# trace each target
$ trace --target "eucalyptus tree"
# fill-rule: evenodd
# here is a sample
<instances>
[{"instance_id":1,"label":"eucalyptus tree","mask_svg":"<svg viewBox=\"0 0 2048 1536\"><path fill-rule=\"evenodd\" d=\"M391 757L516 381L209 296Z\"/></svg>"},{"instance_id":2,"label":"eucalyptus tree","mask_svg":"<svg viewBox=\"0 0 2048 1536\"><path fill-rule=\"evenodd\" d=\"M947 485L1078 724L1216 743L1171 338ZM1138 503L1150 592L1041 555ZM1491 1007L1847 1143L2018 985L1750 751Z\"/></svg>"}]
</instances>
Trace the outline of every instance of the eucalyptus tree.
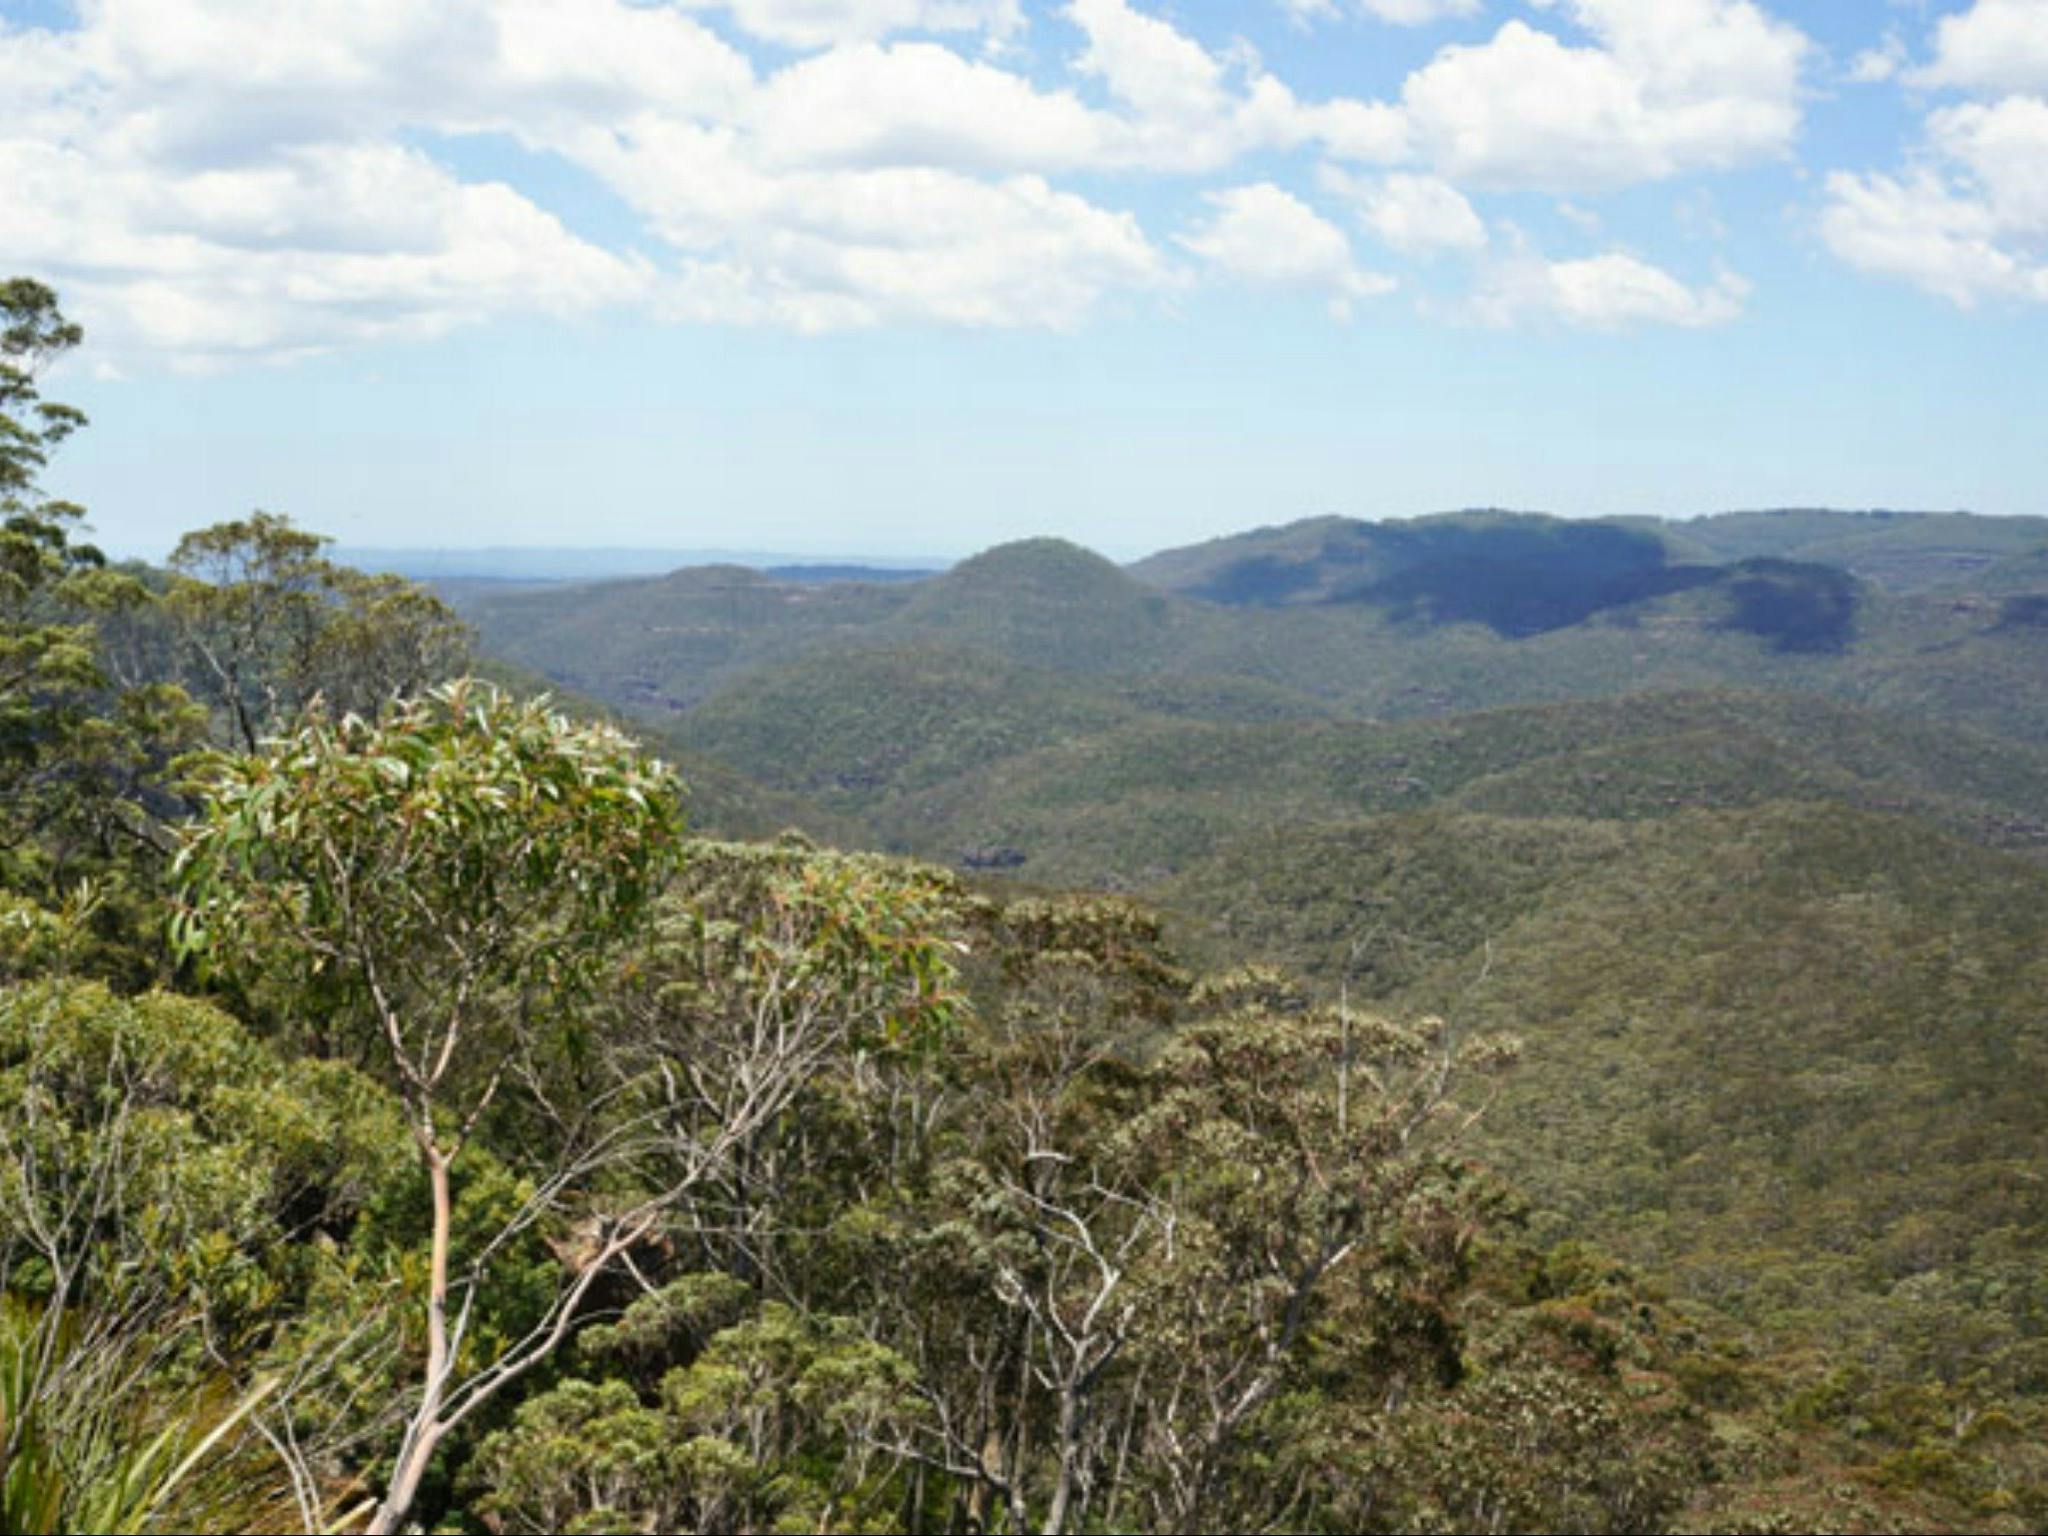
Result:
<instances>
[{"instance_id":1,"label":"eucalyptus tree","mask_svg":"<svg viewBox=\"0 0 2048 1536\"><path fill-rule=\"evenodd\" d=\"M431 1210L424 1306L427 1358L373 1531L394 1531L405 1519L438 1446L588 1323L593 1292L615 1270L636 1282L676 1251L767 1254L772 1239L744 1215L773 1181L759 1154L761 1137L819 1072L858 1054L910 1048L943 1032L957 1011L947 879L907 875L869 858L682 842L678 784L610 727L574 724L537 701L516 702L486 684L459 680L368 719L319 711L257 753L211 760L205 810L185 835L176 939L263 984L341 998L352 1046L390 1082L402 1103ZM458 1225L453 1174L467 1147L494 1126L496 1155L521 1165L524 1195L487 1222ZM487 1351L475 1328L508 1273L530 1278L536 1240L555 1259L551 1294L524 1325Z\"/></svg>"},{"instance_id":2,"label":"eucalyptus tree","mask_svg":"<svg viewBox=\"0 0 2048 1536\"><path fill-rule=\"evenodd\" d=\"M214 706L228 742L253 753L266 735L287 728L315 697L336 713L372 714L392 697L411 694L462 673L469 660L469 630L443 601L425 589L395 576L364 574L326 559L327 537L299 528L286 516L261 511L184 534L168 560L173 577L163 605L182 650L191 687Z\"/></svg>"},{"instance_id":3,"label":"eucalyptus tree","mask_svg":"<svg viewBox=\"0 0 2048 1536\"><path fill-rule=\"evenodd\" d=\"M611 952L638 929L680 847L679 785L613 729L575 724L538 701L515 701L488 685L460 679L371 718L315 713L255 754L214 757L206 772L206 808L185 834L176 940L187 953L204 948L274 979L339 988L361 1028L366 1057L398 1092L431 1208L425 1310L426 1360L374 1531L398 1529L441 1442L486 1403L552 1353L570 1331L589 1292L611 1263L654 1229L664 1205L661 1191L633 1190L607 1210L597 1177L635 1145L631 1134L583 1115L498 1228L457 1253L453 1172L503 1089L541 1075L535 1063L575 1028L574 1008ZM580 1204L587 1242L531 1328L486 1360L465 1351L465 1338L496 1263L531 1230Z\"/></svg>"},{"instance_id":4,"label":"eucalyptus tree","mask_svg":"<svg viewBox=\"0 0 2048 1536\"><path fill-rule=\"evenodd\" d=\"M190 736L195 725L183 693L159 680L118 685L105 668L97 626L109 616L148 606L150 595L133 575L112 569L98 549L75 538L84 509L46 493L41 478L58 448L87 421L77 408L43 398L39 377L83 340L82 328L64 317L54 291L30 278L0 280L0 873L21 884L53 884L68 878L69 841L81 840L104 856L131 834L147 838L154 830L145 807L147 781Z\"/></svg>"}]
</instances>

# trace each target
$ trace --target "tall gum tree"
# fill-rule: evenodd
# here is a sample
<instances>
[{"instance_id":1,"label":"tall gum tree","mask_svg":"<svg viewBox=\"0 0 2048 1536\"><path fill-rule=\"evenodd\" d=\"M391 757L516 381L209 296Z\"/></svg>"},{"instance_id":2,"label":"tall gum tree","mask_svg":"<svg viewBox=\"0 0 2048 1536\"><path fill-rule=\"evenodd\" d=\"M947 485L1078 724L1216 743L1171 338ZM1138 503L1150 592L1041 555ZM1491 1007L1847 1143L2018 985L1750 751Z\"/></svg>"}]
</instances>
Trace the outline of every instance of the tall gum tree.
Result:
<instances>
[{"instance_id":1,"label":"tall gum tree","mask_svg":"<svg viewBox=\"0 0 2048 1536\"><path fill-rule=\"evenodd\" d=\"M399 1093L431 1204L423 1370L385 1494L369 1529L389 1533L402 1525L438 1446L485 1403L548 1356L569 1333L592 1286L617 1257L652 1231L665 1205L658 1190L586 1218L591 1236L535 1325L488 1360L473 1360L462 1345L494 1264L519 1237L592 1195L591 1181L633 1142L618 1126L566 1138L518 1211L466 1253L456 1253L451 1173L503 1088L529 1070L613 948L637 930L679 849L679 784L613 729L575 724L537 701L517 702L488 685L462 679L390 708L379 720L316 713L256 754L211 759L205 810L185 834L174 939L187 954L208 947L242 965L343 988L369 1038L363 1044Z\"/></svg>"},{"instance_id":2,"label":"tall gum tree","mask_svg":"<svg viewBox=\"0 0 2048 1536\"><path fill-rule=\"evenodd\" d=\"M76 538L84 509L46 493L42 477L62 443L87 423L82 411L42 396L41 376L83 341L82 329L64 317L55 291L31 278L0 279L0 885L41 896L105 871L118 857L143 849L147 858L166 840L151 807L162 808L161 771L175 752L197 738L198 717L184 691L158 678L123 677L109 665L102 634L115 617L149 609L152 597L135 575L109 567L100 550ZM0 894L0 906L23 910L19 899Z\"/></svg>"}]
</instances>

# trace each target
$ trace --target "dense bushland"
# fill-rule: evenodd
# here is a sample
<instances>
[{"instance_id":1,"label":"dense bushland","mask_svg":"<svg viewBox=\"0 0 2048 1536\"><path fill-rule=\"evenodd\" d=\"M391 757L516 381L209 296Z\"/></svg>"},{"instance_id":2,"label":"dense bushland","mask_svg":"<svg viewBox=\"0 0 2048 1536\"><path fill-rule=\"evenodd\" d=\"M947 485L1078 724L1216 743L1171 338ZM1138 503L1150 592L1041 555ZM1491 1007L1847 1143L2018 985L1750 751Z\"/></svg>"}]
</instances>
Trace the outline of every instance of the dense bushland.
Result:
<instances>
[{"instance_id":1,"label":"dense bushland","mask_svg":"<svg viewBox=\"0 0 2048 1536\"><path fill-rule=\"evenodd\" d=\"M1284 1530L2035 1529L2045 1517L2039 1099L2042 873L2010 855L2048 799L2029 748L1869 713L1715 694L1533 709L1388 729L1342 718L1283 678L1132 666L991 605L1015 561L890 595L823 596L799 628L872 605L967 640L849 657L867 702L794 666L697 722L744 769L795 751L768 788L710 760L679 778L597 710L536 699L427 591L334 567L316 537L263 512L188 535L165 570L110 567L41 480L77 415L40 397L41 367L78 341L47 289L17 279L0 298L0 1524L11 1530ZM1062 869L1160 883L1169 917L1119 897L1032 891L807 839L717 840L700 822L761 824L822 791L828 830L928 819L933 853L974 825L963 785L987 794L985 854L1028 809L1028 877ZM1205 645L1212 619L1056 549L1035 550L1043 597L1068 628L1107 606L1131 645ZM779 652L748 578L721 596ZM1008 646L1015 674L961 659Z\"/></svg>"}]
</instances>

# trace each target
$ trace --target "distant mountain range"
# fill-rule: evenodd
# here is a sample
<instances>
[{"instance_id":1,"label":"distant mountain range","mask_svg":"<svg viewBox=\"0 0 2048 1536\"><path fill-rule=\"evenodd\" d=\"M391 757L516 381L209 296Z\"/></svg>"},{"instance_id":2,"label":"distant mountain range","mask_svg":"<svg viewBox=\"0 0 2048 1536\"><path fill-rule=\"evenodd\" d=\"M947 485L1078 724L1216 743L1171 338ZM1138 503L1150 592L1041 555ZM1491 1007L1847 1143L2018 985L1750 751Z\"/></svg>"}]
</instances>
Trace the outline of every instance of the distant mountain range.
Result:
<instances>
[{"instance_id":1,"label":"distant mountain range","mask_svg":"<svg viewBox=\"0 0 2048 1536\"><path fill-rule=\"evenodd\" d=\"M1730 1331L1712 1379L1697 1382L1736 1487L1789 1489L1820 1529L2038 1529L2048 1494L2033 1447L2048 1441L2048 519L1797 510L1665 522L1472 512L1388 524L1319 518L1159 553L1126 568L1053 538L1010 543L914 581L816 579L729 563L577 585L451 588L490 653L621 712L680 762L700 826L752 835L780 826L954 865L978 880L1127 891L1159 907L1181 952L1206 964L1277 961L1358 1002L1526 1036L1527 1058L1484 1123L1488 1158L1535 1199L1538 1236L1605 1244Z\"/></svg>"},{"instance_id":2,"label":"distant mountain range","mask_svg":"<svg viewBox=\"0 0 2048 1536\"><path fill-rule=\"evenodd\" d=\"M1786 509L1668 520L1645 517L1573 520L1497 511L1467 511L1376 523L1326 516L1157 553L1128 567L1146 583L1226 601L1309 601L1349 594L1376 578L1451 558L1496 558L1505 551L1500 535L1518 532L1528 542L1522 554L1548 566L1579 561L1630 572L1648 564L1724 563L1763 557L1834 563L1869 581L1902 590L1967 576L2010 554L2025 554L2048 542L2048 518L1994 518L1965 513ZM948 569L955 561L925 556L878 557L715 548L585 547L390 548L339 546L331 554L343 564L424 581L536 582L581 581L663 575L692 566L739 566L795 581L906 580ZM1652 544L1664 550L1663 559L1645 560ZM1480 553L1490 531L1494 550Z\"/></svg>"},{"instance_id":3,"label":"distant mountain range","mask_svg":"<svg viewBox=\"0 0 2048 1536\"><path fill-rule=\"evenodd\" d=\"M1120 676L1257 685L1351 718L1403 718L1648 689L1776 688L1952 718L1996 734L2048 741L2048 521L1941 514L1744 513L1674 525L1481 512L1378 525L1323 518L1159 554L1126 569L1062 540L1009 543L921 581L805 581L734 565L691 567L652 577L523 590L482 585L454 592L492 652L625 710L662 720L697 708L761 669L811 656L940 648L1078 678Z\"/></svg>"},{"instance_id":4,"label":"distant mountain range","mask_svg":"<svg viewBox=\"0 0 2048 1536\"><path fill-rule=\"evenodd\" d=\"M339 546L329 552L337 562L370 572L395 574L417 581L543 583L657 575L688 566L733 565L772 571L786 579L800 581L913 579L947 567L948 561L919 557L880 560L853 556L817 557L778 552L708 549L515 547L400 549Z\"/></svg>"}]
</instances>

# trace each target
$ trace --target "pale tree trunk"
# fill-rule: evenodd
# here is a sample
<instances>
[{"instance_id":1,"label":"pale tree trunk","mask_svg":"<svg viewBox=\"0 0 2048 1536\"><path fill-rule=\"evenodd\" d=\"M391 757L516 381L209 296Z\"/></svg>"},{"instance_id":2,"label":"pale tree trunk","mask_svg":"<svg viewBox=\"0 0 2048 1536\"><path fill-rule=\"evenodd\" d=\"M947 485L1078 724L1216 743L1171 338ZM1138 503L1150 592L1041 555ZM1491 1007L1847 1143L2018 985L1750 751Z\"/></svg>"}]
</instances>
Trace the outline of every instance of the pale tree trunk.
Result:
<instances>
[{"instance_id":1,"label":"pale tree trunk","mask_svg":"<svg viewBox=\"0 0 2048 1536\"><path fill-rule=\"evenodd\" d=\"M1064 1536L1075 1487L1081 1450L1079 1442L1083 1412L1078 1392L1071 1383L1063 1387L1060 1394L1056 1435L1058 1448L1056 1481L1043 1528L1044 1536Z\"/></svg>"},{"instance_id":2,"label":"pale tree trunk","mask_svg":"<svg viewBox=\"0 0 2048 1536\"><path fill-rule=\"evenodd\" d=\"M446 1428L439 1420L452 1367L447 1315L449 1253L452 1233L450 1154L444 1153L428 1135L421 1138L421 1156L431 1184L433 1210L428 1301L428 1360L422 1397L402 1440L387 1492L367 1530L370 1536L394 1536L404 1522Z\"/></svg>"}]
</instances>

